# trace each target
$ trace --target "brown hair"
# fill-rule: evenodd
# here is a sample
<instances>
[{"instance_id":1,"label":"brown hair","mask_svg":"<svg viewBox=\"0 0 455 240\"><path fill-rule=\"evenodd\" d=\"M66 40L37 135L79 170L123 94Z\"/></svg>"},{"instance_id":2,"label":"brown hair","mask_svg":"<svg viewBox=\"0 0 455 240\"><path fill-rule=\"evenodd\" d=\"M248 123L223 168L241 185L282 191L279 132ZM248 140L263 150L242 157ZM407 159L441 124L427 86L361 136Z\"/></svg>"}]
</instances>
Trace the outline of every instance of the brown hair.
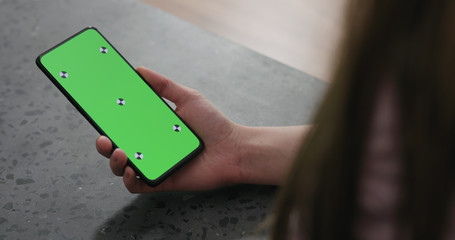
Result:
<instances>
[{"instance_id":1,"label":"brown hair","mask_svg":"<svg viewBox=\"0 0 455 240\"><path fill-rule=\"evenodd\" d=\"M331 85L315 117L315 126L308 135L304 143L278 199L276 215L272 235L272 239L287 239L290 233L288 229L290 216L295 214L306 239L354 239L353 226L356 214L359 172L362 165L362 158L377 92L388 75L396 87L400 106L399 130L403 167L400 187L401 191L399 210L396 215L399 232L397 238L424 239L441 239L446 229L450 197L454 187L455 163L455 121L455 2L450 0L421 1L380 0L353 0L347 7L345 32Z\"/></svg>"}]
</instances>

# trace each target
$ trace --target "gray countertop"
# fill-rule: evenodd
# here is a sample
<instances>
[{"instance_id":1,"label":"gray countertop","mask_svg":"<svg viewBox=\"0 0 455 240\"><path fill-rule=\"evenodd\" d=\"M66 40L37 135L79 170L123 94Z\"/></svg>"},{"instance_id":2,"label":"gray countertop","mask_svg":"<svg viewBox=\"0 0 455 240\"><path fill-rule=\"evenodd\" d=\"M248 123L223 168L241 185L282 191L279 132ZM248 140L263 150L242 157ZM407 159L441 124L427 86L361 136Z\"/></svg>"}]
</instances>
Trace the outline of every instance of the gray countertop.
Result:
<instances>
[{"instance_id":1,"label":"gray countertop","mask_svg":"<svg viewBox=\"0 0 455 240\"><path fill-rule=\"evenodd\" d=\"M94 142L98 134L72 106L35 65L36 56L86 26L96 26L134 66L144 65L164 74L180 83L197 89L234 121L251 126L263 126L292 125L309 123L313 112L326 86L324 82L215 35L136 0L76 0L72 1L34 0L0 0L0 239L240 239L261 238L268 229L256 234L259 225L272 211L277 188L269 186L239 185L206 192L180 192L133 195L126 190L121 179L112 175L107 161L96 152Z\"/></svg>"}]
</instances>

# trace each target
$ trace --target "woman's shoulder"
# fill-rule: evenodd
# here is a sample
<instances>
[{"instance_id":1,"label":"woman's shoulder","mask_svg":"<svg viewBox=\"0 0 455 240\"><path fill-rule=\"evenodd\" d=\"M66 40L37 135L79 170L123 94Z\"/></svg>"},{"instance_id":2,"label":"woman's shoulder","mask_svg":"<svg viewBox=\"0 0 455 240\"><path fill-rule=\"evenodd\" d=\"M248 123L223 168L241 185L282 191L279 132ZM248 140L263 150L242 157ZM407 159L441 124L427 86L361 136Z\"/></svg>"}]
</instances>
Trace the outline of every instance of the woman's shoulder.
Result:
<instances>
[{"instance_id":1,"label":"woman's shoulder","mask_svg":"<svg viewBox=\"0 0 455 240\"><path fill-rule=\"evenodd\" d=\"M379 89L374 106L372 118L368 134L365 152L360 170L357 218L355 230L360 239L393 239L396 231L397 222L395 218L398 206L400 192L401 160L399 133L399 119L398 98L395 87L392 83L388 82Z\"/></svg>"},{"instance_id":2,"label":"woman's shoulder","mask_svg":"<svg viewBox=\"0 0 455 240\"><path fill-rule=\"evenodd\" d=\"M379 89L374 107L368 138L360 172L357 216L355 227L355 231L359 239L394 239L398 229L397 214L401 190L400 184L402 175L402 159L399 135L400 127L400 119L399 98L396 87L392 82L388 82ZM455 193L452 197L449 218L449 225L447 234L445 239L455 239Z\"/></svg>"}]
</instances>

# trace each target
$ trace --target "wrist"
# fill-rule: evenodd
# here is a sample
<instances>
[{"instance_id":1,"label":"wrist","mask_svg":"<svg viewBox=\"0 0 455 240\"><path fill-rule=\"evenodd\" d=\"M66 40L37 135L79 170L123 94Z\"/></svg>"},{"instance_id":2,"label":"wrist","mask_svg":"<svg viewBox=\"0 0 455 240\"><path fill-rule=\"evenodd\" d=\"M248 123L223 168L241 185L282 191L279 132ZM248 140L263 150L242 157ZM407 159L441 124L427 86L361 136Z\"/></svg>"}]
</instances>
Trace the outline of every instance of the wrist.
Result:
<instances>
[{"instance_id":1,"label":"wrist","mask_svg":"<svg viewBox=\"0 0 455 240\"><path fill-rule=\"evenodd\" d=\"M258 149L257 149L259 145L255 144L257 136L255 136L256 133L254 127L250 127L241 125L239 128L240 129L239 133L238 162L238 167L239 171L238 176L239 183L244 183L251 184L252 182L253 165L254 161L253 160L257 154Z\"/></svg>"},{"instance_id":2,"label":"wrist","mask_svg":"<svg viewBox=\"0 0 455 240\"><path fill-rule=\"evenodd\" d=\"M245 148L244 145L245 139L249 134L247 133L249 128L240 124L232 123L232 130L229 137L229 143L227 148L225 149L227 154L231 155L233 161L228 164L230 167L226 166L224 170L224 177L227 183L232 184L238 184L245 183L245 176L243 170L242 171L243 166L242 162Z\"/></svg>"},{"instance_id":3,"label":"wrist","mask_svg":"<svg viewBox=\"0 0 455 240\"><path fill-rule=\"evenodd\" d=\"M273 144L272 135L269 128L259 127L245 127L242 133L244 134L240 146L240 162L239 160L240 179L242 183L270 185L279 185L280 179L282 172L281 160L283 160L283 156L280 156L280 151L279 146L274 146Z\"/></svg>"},{"instance_id":4,"label":"wrist","mask_svg":"<svg viewBox=\"0 0 455 240\"><path fill-rule=\"evenodd\" d=\"M297 153L303 139L310 126L269 127L251 127L241 126L239 140L239 179L240 183L275 185L281 185L284 180Z\"/></svg>"}]
</instances>

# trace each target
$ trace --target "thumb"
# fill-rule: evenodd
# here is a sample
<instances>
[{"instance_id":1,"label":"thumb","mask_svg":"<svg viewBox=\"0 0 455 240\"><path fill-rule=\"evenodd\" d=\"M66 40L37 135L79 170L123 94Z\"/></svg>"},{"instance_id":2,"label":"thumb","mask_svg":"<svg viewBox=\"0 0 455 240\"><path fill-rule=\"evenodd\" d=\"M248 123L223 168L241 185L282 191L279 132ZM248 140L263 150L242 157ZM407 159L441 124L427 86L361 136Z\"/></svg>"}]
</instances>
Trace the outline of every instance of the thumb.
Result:
<instances>
[{"instance_id":1,"label":"thumb","mask_svg":"<svg viewBox=\"0 0 455 240\"><path fill-rule=\"evenodd\" d=\"M177 106L189 100L194 94L192 94L193 89L184 86L179 84L168 78L152 70L145 67L139 66L136 70L152 87L156 92L159 95L175 103Z\"/></svg>"}]
</instances>

